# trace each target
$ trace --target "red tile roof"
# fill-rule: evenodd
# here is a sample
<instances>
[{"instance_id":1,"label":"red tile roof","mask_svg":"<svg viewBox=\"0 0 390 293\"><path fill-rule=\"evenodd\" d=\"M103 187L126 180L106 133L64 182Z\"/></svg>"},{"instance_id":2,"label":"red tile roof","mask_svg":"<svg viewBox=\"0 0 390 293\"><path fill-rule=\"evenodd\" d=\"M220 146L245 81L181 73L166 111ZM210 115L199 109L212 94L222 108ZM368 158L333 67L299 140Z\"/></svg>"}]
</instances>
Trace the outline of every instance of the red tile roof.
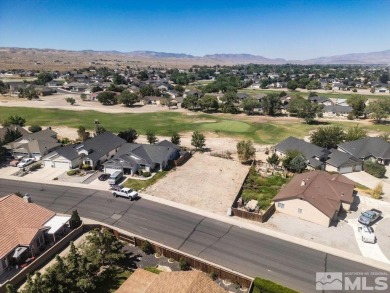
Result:
<instances>
[{"instance_id":1,"label":"red tile roof","mask_svg":"<svg viewBox=\"0 0 390 293\"><path fill-rule=\"evenodd\" d=\"M28 203L18 196L13 194L0 198L0 258L2 258L8 254L19 245L23 245L27 246L31 244L32 241L38 232L49 219L53 217L55 213L47 209L33 203Z\"/></svg>"}]
</instances>

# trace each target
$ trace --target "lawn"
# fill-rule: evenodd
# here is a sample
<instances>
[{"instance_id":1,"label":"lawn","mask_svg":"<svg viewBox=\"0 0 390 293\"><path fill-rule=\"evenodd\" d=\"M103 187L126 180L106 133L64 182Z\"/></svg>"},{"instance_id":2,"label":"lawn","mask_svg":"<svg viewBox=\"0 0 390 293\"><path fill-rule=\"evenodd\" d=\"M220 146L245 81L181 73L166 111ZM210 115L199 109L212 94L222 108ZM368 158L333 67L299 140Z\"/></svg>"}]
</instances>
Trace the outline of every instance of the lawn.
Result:
<instances>
[{"instance_id":1,"label":"lawn","mask_svg":"<svg viewBox=\"0 0 390 293\"><path fill-rule=\"evenodd\" d=\"M93 293L99 293L103 292L112 293L116 291L128 278L132 273L132 271L124 269L120 267L117 267L110 275L105 278L100 282L96 284L96 287Z\"/></svg>"},{"instance_id":2,"label":"lawn","mask_svg":"<svg viewBox=\"0 0 390 293\"><path fill-rule=\"evenodd\" d=\"M132 179L128 179L124 184L125 187L131 188L138 191L142 189L144 189L152 185L157 182L160 178L164 177L169 171L159 171L161 172L157 172L151 179L143 180Z\"/></svg>"},{"instance_id":3,"label":"lawn","mask_svg":"<svg viewBox=\"0 0 390 293\"><path fill-rule=\"evenodd\" d=\"M174 112L143 113L139 114L119 113L112 114L93 111L74 111L54 109L26 108L22 107L0 107L0 121L11 115L18 115L24 117L29 125L33 124L51 126L64 126L76 128L82 125L89 130L94 130L94 122L97 118L102 126L115 133L131 128L136 129L139 134L145 134L147 130L153 129L157 135L169 136L174 132L191 132L195 130L220 133L220 135L245 139L253 139L254 142L265 144L275 144L290 136L302 137L308 135L309 131L316 129L319 125L308 125L302 122L281 121L276 119L272 122L253 122L253 117L242 116L238 121L237 116L228 114L220 115L216 115L200 113L194 113L190 115ZM373 131L388 131L388 125L382 125L368 124L361 127ZM333 122L329 122L329 125L339 125L343 127L349 127L355 125L353 121Z\"/></svg>"}]
</instances>

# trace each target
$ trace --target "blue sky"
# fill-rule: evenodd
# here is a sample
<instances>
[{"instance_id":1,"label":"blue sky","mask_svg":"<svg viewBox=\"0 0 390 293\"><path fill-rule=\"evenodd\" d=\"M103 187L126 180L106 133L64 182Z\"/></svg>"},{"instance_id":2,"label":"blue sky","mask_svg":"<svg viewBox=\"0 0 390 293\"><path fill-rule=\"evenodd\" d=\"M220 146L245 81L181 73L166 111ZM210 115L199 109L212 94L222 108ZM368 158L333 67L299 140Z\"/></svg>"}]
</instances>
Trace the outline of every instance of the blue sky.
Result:
<instances>
[{"instance_id":1,"label":"blue sky","mask_svg":"<svg viewBox=\"0 0 390 293\"><path fill-rule=\"evenodd\" d=\"M72 50L116 50L125 52L137 50L145 50L192 54L198 56L217 53L248 53L272 58L303 59L349 53L381 51L390 49L390 0L360 0L262 1L204 0L158 1L126 1L112 0L98 1L70 0L66 1L52 0L11 0L0 0L0 47L21 47L67 49Z\"/></svg>"}]
</instances>

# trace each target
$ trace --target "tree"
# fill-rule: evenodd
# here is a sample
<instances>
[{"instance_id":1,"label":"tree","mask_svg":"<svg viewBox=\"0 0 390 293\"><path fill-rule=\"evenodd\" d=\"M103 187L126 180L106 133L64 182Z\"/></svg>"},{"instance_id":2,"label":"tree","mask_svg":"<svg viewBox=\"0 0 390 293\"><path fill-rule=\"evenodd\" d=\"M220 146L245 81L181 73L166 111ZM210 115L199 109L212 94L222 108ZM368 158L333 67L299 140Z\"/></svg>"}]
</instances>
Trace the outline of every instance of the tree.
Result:
<instances>
[{"instance_id":1,"label":"tree","mask_svg":"<svg viewBox=\"0 0 390 293\"><path fill-rule=\"evenodd\" d=\"M94 86L93 88L92 86L91 92L93 93L103 91L103 88L99 86Z\"/></svg>"},{"instance_id":2,"label":"tree","mask_svg":"<svg viewBox=\"0 0 390 293\"><path fill-rule=\"evenodd\" d=\"M76 101L75 99L71 97L67 97L66 99L65 97L66 102L71 103L69 104L74 105Z\"/></svg>"},{"instance_id":3,"label":"tree","mask_svg":"<svg viewBox=\"0 0 390 293\"><path fill-rule=\"evenodd\" d=\"M282 161L283 167L289 170L293 170L291 168L291 162L297 157L302 157L305 159L304 155L299 151L297 150L287 150L286 152L286 156L284 157ZM296 168L298 164L302 160L298 159L295 163L294 168Z\"/></svg>"},{"instance_id":4,"label":"tree","mask_svg":"<svg viewBox=\"0 0 390 293\"><path fill-rule=\"evenodd\" d=\"M138 137L137 131L134 129L132 128L128 128L130 129L118 133L118 137L122 138L122 139L126 140L127 143L133 143Z\"/></svg>"},{"instance_id":5,"label":"tree","mask_svg":"<svg viewBox=\"0 0 390 293\"><path fill-rule=\"evenodd\" d=\"M367 131L359 127L358 123L355 127L351 127L346 130L344 138L345 141L352 141L361 139L367 137Z\"/></svg>"},{"instance_id":6,"label":"tree","mask_svg":"<svg viewBox=\"0 0 390 293\"><path fill-rule=\"evenodd\" d=\"M39 99L39 97L38 92L34 89L36 88L30 87L32 88L26 88L23 93L24 96L22 96L28 99L28 100Z\"/></svg>"},{"instance_id":7,"label":"tree","mask_svg":"<svg viewBox=\"0 0 390 293\"><path fill-rule=\"evenodd\" d=\"M274 116L279 112L281 105L281 101L279 95L276 93L270 93L263 98L261 102L263 109L265 113L266 114L270 116Z\"/></svg>"},{"instance_id":8,"label":"tree","mask_svg":"<svg viewBox=\"0 0 390 293\"><path fill-rule=\"evenodd\" d=\"M46 84L46 83L51 81L52 79L53 81L53 78L51 74L47 72L42 72L38 74L37 79L38 80L40 84Z\"/></svg>"},{"instance_id":9,"label":"tree","mask_svg":"<svg viewBox=\"0 0 390 293\"><path fill-rule=\"evenodd\" d=\"M257 99L253 98L248 98L242 101L242 107L245 113L249 114L247 115L253 114L255 108L259 108L260 107L260 103Z\"/></svg>"},{"instance_id":10,"label":"tree","mask_svg":"<svg viewBox=\"0 0 390 293\"><path fill-rule=\"evenodd\" d=\"M32 125L27 129L31 132L34 133L38 132L42 130L42 129L43 128L38 125Z\"/></svg>"},{"instance_id":11,"label":"tree","mask_svg":"<svg viewBox=\"0 0 390 293\"><path fill-rule=\"evenodd\" d=\"M174 132L171 137L171 142L176 145L180 145L180 143L181 137L179 133L175 132Z\"/></svg>"},{"instance_id":12,"label":"tree","mask_svg":"<svg viewBox=\"0 0 390 293\"><path fill-rule=\"evenodd\" d=\"M243 141L239 141L236 146L237 150L238 157L240 161L244 163L249 161L250 160L254 160L255 156L256 149L254 148L253 143L251 140L241 140Z\"/></svg>"},{"instance_id":13,"label":"tree","mask_svg":"<svg viewBox=\"0 0 390 293\"><path fill-rule=\"evenodd\" d=\"M107 131L106 130L102 125L99 124L96 124L95 129L96 136L97 135L99 135Z\"/></svg>"},{"instance_id":14,"label":"tree","mask_svg":"<svg viewBox=\"0 0 390 293\"><path fill-rule=\"evenodd\" d=\"M294 80L291 80L287 82L287 89L292 90L296 90L294 89L298 88L298 82Z\"/></svg>"},{"instance_id":15,"label":"tree","mask_svg":"<svg viewBox=\"0 0 390 293\"><path fill-rule=\"evenodd\" d=\"M71 217L69 221L69 224L71 229L75 229L79 227L80 226L82 222L77 210L73 210L72 213Z\"/></svg>"},{"instance_id":16,"label":"tree","mask_svg":"<svg viewBox=\"0 0 390 293\"><path fill-rule=\"evenodd\" d=\"M321 84L320 82L316 80L314 80L310 81L306 86L306 89L311 90L317 89L321 88Z\"/></svg>"},{"instance_id":17,"label":"tree","mask_svg":"<svg viewBox=\"0 0 390 293\"><path fill-rule=\"evenodd\" d=\"M5 121L4 119L3 124L2 122L3 127L11 126L12 125L16 125L24 127L23 126L25 125L26 121L23 117L15 115L16 116L9 116Z\"/></svg>"},{"instance_id":18,"label":"tree","mask_svg":"<svg viewBox=\"0 0 390 293\"><path fill-rule=\"evenodd\" d=\"M289 169L294 172L296 173L300 173L304 170L306 169L307 165L305 157L301 155L299 155L292 159L289 165Z\"/></svg>"},{"instance_id":19,"label":"tree","mask_svg":"<svg viewBox=\"0 0 390 293\"><path fill-rule=\"evenodd\" d=\"M6 293L17 293L17 291L15 287L13 285L9 283L9 284L6 285Z\"/></svg>"},{"instance_id":20,"label":"tree","mask_svg":"<svg viewBox=\"0 0 390 293\"><path fill-rule=\"evenodd\" d=\"M205 144L205 136L201 133L197 131L194 131L192 135L191 144L193 146L197 149L195 150L202 150L204 148Z\"/></svg>"},{"instance_id":21,"label":"tree","mask_svg":"<svg viewBox=\"0 0 390 293\"><path fill-rule=\"evenodd\" d=\"M150 144L156 144L154 143L158 142L158 140L156 136L154 131L152 130L147 130L146 133L147 140L149 143Z\"/></svg>"},{"instance_id":22,"label":"tree","mask_svg":"<svg viewBox=\"0 0 390 293\"><path fill-rule=\"evenodd\" d=\"M266 159L269 164L273 166L275 166L279 165L280 161L280 160L279 156L275 153L274 153Z\"/></svg>"},{"instance_id":23,"label":"tree","mask_svg":"<svg viewBox=\"0 0 390 293\"><path fill-rule=\"evenodd\" d=\"M78 135L80 140L83 141L84 141L90 138L90 132L87 132L85 127L83 126L79 126L78 131L77 129L77 133Z\"/></svg>"},{"instance_id":24,"label":"tree","mask_svg":"<svg viewBox=\"0 0 390 293\"><path fill-rule=\"evenodd\" d=\"M117 96L115 92L105 91L106 92L102 92L97 95L97 99L101 104L106 105L113 105L117 104L118 101Z\"/></svg>"},{"instance_id":25,"label":"tree","mask_svg":"<svg viewBox=\"0 0 390 293\"><path fill-rule=\"evenodd\" d=\"M187 97L183 99L182 107L186 108L190 110L195 110L195 106L196 107L198 106L198 102L199 98L193 95L188 95Z\"/></svg>"},{"instance_id":26,"label":"tree","mask_svg":"<svg viewBox=\"0 0 390 293\"><path fill-rule=\"evenodd\" d=\"M381 123L383 119L388 117L390 113L390 100L386 99L382 99L384 100L379 100L371 102L370 103L368 107L368 111L371 115L371 116L375 121L375 123Z\"/></svg>"},{"instance_id":27,"label":"tree","mask_svg":"<svg viewBox=\"0 0 390 293\"><path fill-rule=\"evenodd\" d=\"M347 99L348 104L352 107L352 114L357 118L364 115L365 113L366 103L367 99L366 99L362 96L358 95L354 95Z\"/></svg>"},{"instance_id":28,"label":"tree","mask_svg":"<svg viewBox=\"0 0 390 293\"><path fill-rule=\"evenodd\" d=\"M98 258L101 265L111 265L117 263L124 258L123 245L121 241L115 237L114 233L106 228L101 229L94 229L86 238L88 245L87 249L91 249L93 253L93 251L97 252L96 257Z\"/></svg>"},{"instance_id":29,"label":"tree","mask_svg":"<svg viewBox=\"0 0 390 293\"><path fill-rule=\"evenodd\" d=\"M385 72L379 77L379 81L382 83L387 84L388 81L390 80L389 73Z\"/></svg>"},{"instance_id":30,"label":"tree","mask_svg":"<svg viewBox=\"0 0 390 293\"><path fill-rule=\"evenodd\" d=\"M2 144L4 145L14 141L22 136L21 132L17 129L13 130L9 128L8 128L5 133L2 141L0 141L0 144Z\"/></svg>"},{"instance_id":31,"label":"tree","mask_svg":"<svg viewBox=\"0 0 390 293\"><path fill-rule=\"evenodd\" d=\"M114 73L113 79L113 83L116 85L125 84L126 86L127 82L125 77L121 75L116 73L115 75Z\"/></svg>"},{"instance_id":32,"label":"tree","mask_svg":"<svg viewBox=\"0 0 390 293\"><path fill-rule=\"evenodd\" d=\"M329 126L327 127L320 127L310 135L311 144L312 143L316 145L327 149L336 148L337 148L337 145L344 141L345 137L345 133L341 127L339 126Z\"/></svg>"},{"instance_id":33,"label":"tree","mask_svg":"<svg viewBox=\"0 0 390 293\"><path fill-rule=\"evenodd\" d=\"M149 85L146 85L140 88L140 94L143 96L141 97L150 96L159 95L159 91L154 89L152 85L148 84Z\"/></svg>"},{"instance_id":34,"label":"tree","mask_svg":"<svg viewBox=\"0 0 390 293\"><path fill-rule=\"evenodd\" d=\"M291 114L295 115L300 118L303 118L307 124L308 124L312 123L317 116L321 113L322 113L323 105L321 104L313 103L308 100L307 100L300 96L297 96L291 100L288 106L288 110Z\"/></svg>"},{"instance_id":35,"label":"tree","mask_svg":"<svg viewBox=\"0 0 390 293\"><path fill-rule=\"evenodd\" d=\"M84 93L83 92L80 96L80 98L83 102L84 101L87 99L87 95Z\"/></svg>"},{"instance_id":36,"label":"tree","mask_svg":"<svg viewBox=\"0 0 390 293\"><path fill-rule=\"evenodd\" d=\"M139 101L139 99L138 95L130 92L131 91L125 90L119 96L118 101L128 107L132 106Z\"/></svg>"},{"instance_id":37,"label":"tree","mask_svg":"<svg viewBox=\"0 0 390 293\"><path fill-rule=\"evenodd\" d=\"M181 93L184 93L185 89L182 85L176 85L174 88L175 90Z\"/></svg>"},{"instance_id":38,"label":"tree","mask_svg":"<svg viewBox=\"0 0 390 293\"><path fill-rule=\"evenodd\" d=\"M217 98L212 96L206 95L205 96L199 99L198 103L202 110L207 112L210 111L217 111L219 106Z\"/></svg>"}]
</instances>

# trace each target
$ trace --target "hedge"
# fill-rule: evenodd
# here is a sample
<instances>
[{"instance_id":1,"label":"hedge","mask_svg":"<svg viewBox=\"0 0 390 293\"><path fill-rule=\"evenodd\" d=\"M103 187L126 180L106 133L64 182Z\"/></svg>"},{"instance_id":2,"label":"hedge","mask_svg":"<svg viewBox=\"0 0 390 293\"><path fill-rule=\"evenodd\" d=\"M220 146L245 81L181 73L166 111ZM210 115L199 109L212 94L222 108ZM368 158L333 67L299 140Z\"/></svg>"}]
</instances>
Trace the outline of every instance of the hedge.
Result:
<instances>
[{"instance_id":1,"label":"hedge","mask_svg":"<svg viewBox=\"0 0 390 293\"><path fill-rule=\"evenodd\" d=\"M386 172L386 167L376 162L368 161L364 161L364 171L378 178L383 178Z\"/></svg>"},{"instance_id":2,"label":"hedge","mask_svg":"<svg viewBox=\"0 0 390 293\"><path fill-rule=\"evenodd\" d=\"M296 291L288 288L268 280L257 277L256 277L254 281L254 287L252 293L299 293Z\"/></svg>"}]
</instances>

